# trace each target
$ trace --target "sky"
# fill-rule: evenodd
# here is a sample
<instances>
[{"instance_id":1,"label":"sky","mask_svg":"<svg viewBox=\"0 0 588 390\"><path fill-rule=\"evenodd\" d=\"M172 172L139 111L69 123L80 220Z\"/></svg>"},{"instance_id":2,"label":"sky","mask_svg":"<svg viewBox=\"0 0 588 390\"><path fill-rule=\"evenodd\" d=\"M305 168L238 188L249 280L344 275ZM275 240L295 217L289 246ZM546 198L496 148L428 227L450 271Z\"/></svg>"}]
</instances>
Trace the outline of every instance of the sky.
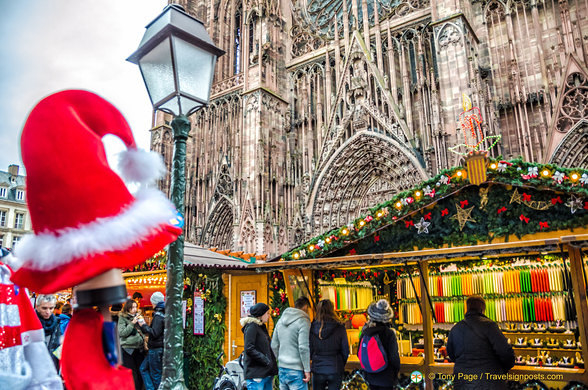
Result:
<instances>
[{"instance_id":1,"label":"sky","mask_svg":"<svg viewBox=\"0 0 588 390\"><path fill-rule=\"evenodd\" d=\"M8 1L0 0L0 171L7 171L8 165L17 164L23 167L20 151L20 134L27 116L36 103L52 93L66 89L84 89L92 91L114 104L123 114L131 126L136 142L140 148L148 149L152 116L152 107L137 65L127 62L126 58L136 50L145 31L145 26L161 13L166 4L167 0L28 0ZM109 159L124 148L122 142L114 137L105 141Z\"/></svg>"}]
</instances>

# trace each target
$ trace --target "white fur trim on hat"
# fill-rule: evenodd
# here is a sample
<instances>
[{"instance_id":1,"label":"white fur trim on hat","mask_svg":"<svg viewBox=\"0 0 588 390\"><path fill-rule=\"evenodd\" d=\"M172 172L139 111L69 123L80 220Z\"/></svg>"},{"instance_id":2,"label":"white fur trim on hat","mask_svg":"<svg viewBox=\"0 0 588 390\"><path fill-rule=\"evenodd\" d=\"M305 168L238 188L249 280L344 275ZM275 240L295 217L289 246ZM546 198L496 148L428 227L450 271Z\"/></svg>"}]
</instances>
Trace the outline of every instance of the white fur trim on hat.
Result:
<instances>
[{"instance_id":1,"label":"white fur trim on hat","mask_svg":"<svg viewBox=\"0 0 588 390\"><path fill-rule=\"evenodd\" d=\"M128 182L136 182L144 184L148 184L164 176L166 172L166 169L161 155L155 152L132 148L130 148L120 154L118 164L123 179Z\"/></svg>"},{"instance_id":2,"label":"white fur trim on hat","mask_svg":"<svg viewBox=\"0 0 588 390\"><path fill-rule=\"evenodd\" d=\"M99 219L90 223L73 228L64 229L55 233L43 233L24 236L15 249L16 262L9 264L16 270L23 267L33 270L47 271L69 263L74 259L111 251L123 250L141 241L151 230L171 221L178 214L169 200L159 191L151 189L142 189L137 192L135 202L129 207L118 215L111 217Z\"/></svg>"}]
</instances>

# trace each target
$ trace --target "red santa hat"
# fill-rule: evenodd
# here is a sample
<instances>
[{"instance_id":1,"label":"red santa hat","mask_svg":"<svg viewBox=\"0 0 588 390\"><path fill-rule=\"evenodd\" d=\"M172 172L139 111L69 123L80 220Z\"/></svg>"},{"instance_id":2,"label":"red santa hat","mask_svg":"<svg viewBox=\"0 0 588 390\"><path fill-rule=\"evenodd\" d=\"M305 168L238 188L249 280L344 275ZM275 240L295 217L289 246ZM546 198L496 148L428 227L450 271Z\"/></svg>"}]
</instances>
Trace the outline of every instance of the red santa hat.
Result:
<instances>
[{"instance_id":1,"label":"red santa hat","mask_svg":"<svg viewBox=\"0 0 588 390\"><path fill-rule=\"evenodd\" d=\"M133 197L120 176L109 167L102 141L103 135L110 134L118 136L128 148L122 159L122 175L128 180L145 184L155 179L164 171L161 157L153 152L138 151L130 127L120 112L107 101L89 91L69 90L54 94L42 100L31 112L25 124L21 138L21 152L27 174L26 181L27 198L34 234L23 237L15 249L17 261L10 265L15 271L12 280L17 284L41 293L50 293L76 285L114 268L127 268L140 263L176 239L181 232L175 208L160 192L143 186Z\"/></svg>"}]
</instances>

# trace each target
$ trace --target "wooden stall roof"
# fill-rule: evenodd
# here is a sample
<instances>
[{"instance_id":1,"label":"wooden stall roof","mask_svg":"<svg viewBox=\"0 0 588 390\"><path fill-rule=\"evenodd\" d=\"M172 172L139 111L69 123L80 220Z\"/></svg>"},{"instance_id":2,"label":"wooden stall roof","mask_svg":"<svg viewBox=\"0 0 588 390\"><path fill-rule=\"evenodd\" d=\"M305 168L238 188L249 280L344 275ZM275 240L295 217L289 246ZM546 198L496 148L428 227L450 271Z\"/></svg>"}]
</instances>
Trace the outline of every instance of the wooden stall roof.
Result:
<instances>
[{"instance_id":1,"label":"wooden stall roof","mask_svg":"<svg viewBox=\"0 0 588 390\"><path fill-rule=\"evenodd\" d=\"M254 253L235 252L228 250L220 250L217 248L212 248L208 249L189 243L185 243L184 250L184 262L185 266L227 269L244 269L250 264L264 260L268 255L257 255Z\"/></svg>"},{"instance_id":2,"label":"wooden stall roof","mask_svg":"<svg viewBox=\"0 0 588 390\"><path fill-rule=\"evenodd\" d=\"M425 260L440 260L456 258L469 258L494 257L525 255L559 251L562 244L570 244L588 247L588 228L576 229L575 233L568 231L551 232L547 234L541 234L542 238L532 237L537 235L531 235L515 241L495 243L481 243L477 245L416 250L411 251L358 255L351 255L300 260L266 262L261 264L252 264L247 267L261 272L267 272L280 269L309 268L334 268L360 266L368 266L373 267L394 265Z\"/></svg>"},{"instance_id":3,"label":"wooden stall roof","mask_svg":"<svg viewBox=\"0 0 588 390\"><path fill-rule=\"evenodd\" d=\"M338 266L366 265L470 256L474 257L540 253L557 251L559 245L565 242L586 240L588 221L588 171L580 168L576 169L558 167L551 164L528 163L520 160L490 160L487 168L487 180L478 186L469 182L466 168L458 167L447 170L409 190L399 193L391 199L368 210L365 214L347 224L319 235L264 264L250 265L251 268L261 269L327 266L334 263Z\"/></svg>"}]
</instances>

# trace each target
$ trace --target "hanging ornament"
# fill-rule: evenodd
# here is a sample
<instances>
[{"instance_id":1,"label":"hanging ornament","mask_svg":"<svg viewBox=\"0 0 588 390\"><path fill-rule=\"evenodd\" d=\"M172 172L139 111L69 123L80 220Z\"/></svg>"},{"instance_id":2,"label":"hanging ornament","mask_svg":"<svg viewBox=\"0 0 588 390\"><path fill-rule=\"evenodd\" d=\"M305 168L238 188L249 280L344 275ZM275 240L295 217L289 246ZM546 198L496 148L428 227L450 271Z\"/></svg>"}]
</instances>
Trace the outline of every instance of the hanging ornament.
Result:
<instances>
[{"instance_id":1,"label":"hanging ornament","mask_svg":"<svg viewBox=\"0 0 588 390\"><path fill-rule=\"evenodd\" d=\"M457 214L449 218L459 221L458 222L460 227L460 231L462 231L464 226L468 221L472 222L476 222L471 216L471 214L475 206L472 206L467 209L466 209L461 208L456 202L456 208Z\"/></svg>"},{"instance_id":2,"label":"hanging ornament","mask_svg":"<svg viewBox=\"0 0 588 390\"><path fill-rule=\"evenodd\" d=\"M583 199L578 197L575 195L571 195L571 197L566 204L566 206L570 207L570 210L573 215L577 210L579 210L583 208Z\"/></svg>"},{"instance_id":3,"label":"hanging ornament","mask_svg":"<svg viewBox=\"0 0 588 390\"><path fill-rule=\"evenodd\" d=\"M429 234L428 228L431 224L430 222L426 222L423 217L422 216L420 222L414 225L417 229L418 230L418 234L425 233Z\"/></svg>"}]
</instances>

